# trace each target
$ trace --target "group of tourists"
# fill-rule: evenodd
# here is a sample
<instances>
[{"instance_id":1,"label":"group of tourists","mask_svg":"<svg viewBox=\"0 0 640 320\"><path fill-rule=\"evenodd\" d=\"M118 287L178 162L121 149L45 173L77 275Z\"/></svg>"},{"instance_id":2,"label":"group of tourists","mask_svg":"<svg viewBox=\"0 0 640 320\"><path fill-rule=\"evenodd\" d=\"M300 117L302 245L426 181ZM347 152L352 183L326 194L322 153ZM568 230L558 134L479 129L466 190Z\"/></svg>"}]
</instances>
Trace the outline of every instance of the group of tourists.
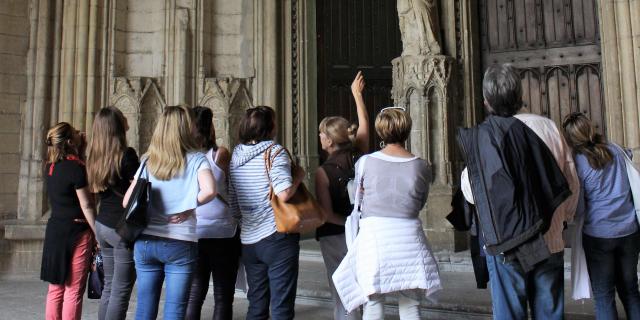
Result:
<instances>
[{"instance_id":1,"label":"group of tourists","mask_svg":"<svg viewBox=\"0 0 640 320\"><path fill-rule=\"evenodd\" d=\"M95 117L88 144L83 134L64 121L50 128L45 139L48 149L44 174L51 211L44 242L41 278L50 283L46 303L46 319L80 319L82 299L93 254L99 249L103 258L105 278L98 319L125 319L134 282L137 288L136 319L156 319L161 295L164 287L164 319L198 319L212 278L214 303L213 319L232 319L234 295L238 278L245 279L248 303L247 319L293 319L299 266L300 234L278 232L270 194L285 202L292 198L307 175L274 140L278 126L274 109L262 105L248 109L238 127L238 144L231 153L216 143L212 110L203 107L167 106L159 118L146 153L140 157L126 143L127 120L116 107L103 107ZM460 177L464 220L476 233L488 270L495 319L562 319L564 314L564 290L563 231L571 220L581 221L578 235L582 242L598 319L616 319L615 294L616 289L629 319L640 319L640 296L636 277L640 235L630 180L627 175L628 156L620 146L606 142L583 113L570 114L564 121L562 133L551 120L522 110L522 89L518 72L509 65L489 67L482 85L488 117L478 127L459 130L458 139L467 166ZM383 108L376 116L374 126L381 150L370 153L369 119L363 96L364 78L359 72L351 86L358 117L357 126L341 117L327 117L319 123L320 146L329 156L315 172L315 196L327 222L316 230L334 302L334 319L384 319L385 298L396 297L401 319L420 319L420 302L442 288L437 266L418 214L425 207L432 178L429 164L405 148L413 124L404 107ZM147 210L148 224L134 243L125 240L117 231L139 178L151 183L151 192Z\"/></svg>"}]
</instances>

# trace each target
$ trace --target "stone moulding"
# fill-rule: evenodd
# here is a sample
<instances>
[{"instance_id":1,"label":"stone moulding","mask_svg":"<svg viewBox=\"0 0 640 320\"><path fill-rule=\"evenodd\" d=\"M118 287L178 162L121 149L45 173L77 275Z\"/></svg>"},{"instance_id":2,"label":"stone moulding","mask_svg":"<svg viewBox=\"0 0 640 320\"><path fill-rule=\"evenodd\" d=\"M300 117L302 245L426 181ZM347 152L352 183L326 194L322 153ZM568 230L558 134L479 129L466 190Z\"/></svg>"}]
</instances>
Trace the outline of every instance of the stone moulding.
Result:
<instances>
[{"instance_id":1,"label":"stone moulding","mask_svg":"<svg viewBox=\"0 0 640 320\"><path fill-rule=\"evenodd\" d=\"M237 135L235 134L240 120L247 109L253 106L252 94L251 96L253 82L251 78L216 77L218 78L204 78L202 87L203 91L199 93L198 101L198 105L212 109L214 121L214 127L216 134L216 143L231 148L237 143Z\"/></svg>"},{"instance_id":2,"label":"stone moulding","mask_svg":"<svg viewBox=\"0 0 640 320\"><path fill-rule=\"evenodd\" d=\"M129 145L135 148L139 154L144 153L150 141L151 135L157 119L166 105L166 101L159 85L159 79L146 77L115 77L112 81L112 88L109 100L109 104L121 110L127 119L131 130L127 131L127 138Z\"/></svg>"},{"instance_id":3,"label":"stone moulding","mask_svg":"<svg viewBox=\"0 0 640 320\"><path fill-rule=\"evenodd\" d=\"M398 57L392 60L393 75L393 82L392 97L397 106L406 106L409 96L412 90L420 91L424 97L431 88L436 88L443 97L451 78L451 73L454 60L452 57L440 55L434 55L432 56L404 56Z\"/></svg>"}]
</instances>

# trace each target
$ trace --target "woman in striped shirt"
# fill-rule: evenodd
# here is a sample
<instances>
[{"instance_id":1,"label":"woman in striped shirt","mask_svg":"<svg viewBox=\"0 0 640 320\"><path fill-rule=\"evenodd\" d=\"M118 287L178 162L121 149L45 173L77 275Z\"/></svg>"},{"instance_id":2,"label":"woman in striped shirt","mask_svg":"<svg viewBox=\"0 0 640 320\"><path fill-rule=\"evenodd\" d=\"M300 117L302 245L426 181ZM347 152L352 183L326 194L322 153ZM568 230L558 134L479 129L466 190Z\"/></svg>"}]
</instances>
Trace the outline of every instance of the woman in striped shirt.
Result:
<instances>
[{"instance_id":1,"label":"woman in striped shirt","mask_svg":"<svg viewBox=\"0 0 640 320\"><path fill-rule=\"evenodd\" d=\"M276 196L285 201L293 195L304 176L304 171L298 166L292 167L286 152L276 153L283 147L273 141L276 133L275 112L269 107L260 106L247 110L240 124L239 134L240 144L234 149L230 165L229 188L228 192L231 210L241 213L241 223L242 261L245 267L249 289L247 295L249 302L247 319L265 319L269 317L269 309L271 304L271 320L287 319L293 319L298 271L299 245L299 234L286 234L277 232L273 210L268 197L270 185ZM273 159L271 172L266 172L264 154L270 147L277 156Z\"/></svg>"}]
</instances>

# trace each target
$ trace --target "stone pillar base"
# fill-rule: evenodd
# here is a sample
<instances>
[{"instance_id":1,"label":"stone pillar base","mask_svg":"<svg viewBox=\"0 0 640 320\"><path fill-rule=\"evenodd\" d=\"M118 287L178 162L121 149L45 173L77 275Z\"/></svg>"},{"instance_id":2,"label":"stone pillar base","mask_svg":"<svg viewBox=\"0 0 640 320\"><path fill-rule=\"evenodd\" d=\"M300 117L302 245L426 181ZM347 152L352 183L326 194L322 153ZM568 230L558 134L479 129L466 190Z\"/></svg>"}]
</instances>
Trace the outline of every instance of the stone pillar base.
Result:
<instances>
[{"instance_id":1,"label":"stone pillar base","mask_svg":"<svg viewBox=\"0 0 640 320\"><path fill-rule=\"evenodd\" d=\"M20 224L13 222L9 222L0 229L0 277L4 279L23 279L27 278L32 279L39 276L40 272L44 236L46 224Z\"/></svg>"},{"instance_id":2,"label":"stone pillar base","mask_svg":"<svg viewBox=\"0 0 640 320\"><path fill-rule=\"evenodd\" d=\"M428 240L434 251L443 251L443 250L455 252L468 249L468 236L466 232L458 232L454 230L450 223L446 220L446 216L451 212L451 201L453 196L453 192L452 188L445 186L432 185L428 197L427 204L420 215L424 225L424 229Z\"/></svg>"}]
</instances>

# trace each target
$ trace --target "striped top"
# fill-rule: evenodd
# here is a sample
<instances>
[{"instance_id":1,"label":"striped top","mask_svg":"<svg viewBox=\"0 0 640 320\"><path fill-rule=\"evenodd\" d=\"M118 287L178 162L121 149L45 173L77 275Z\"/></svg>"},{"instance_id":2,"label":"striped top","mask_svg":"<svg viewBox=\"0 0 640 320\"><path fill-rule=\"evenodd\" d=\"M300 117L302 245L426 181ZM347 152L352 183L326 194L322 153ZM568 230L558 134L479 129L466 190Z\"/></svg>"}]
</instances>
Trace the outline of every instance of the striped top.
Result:
<instances>
[{"instance_id":1,"label":"striped top","mask_svg":"<svg viewBox=\"0 0 640 320\"><path fill-rule=\"evenodd\" d=\"M268 197L270 183L276 195L292 186L291 166L286 152L282 152L274 159L271 172L268 176L265 168L264 153L274 141L264 141L254 145L247 145L241 144L235 147L230 164L229 185L228 192L230 207L234 215L239 211L241 215L241 232L240 236L242 244L253 244L276 232L276 228L273 210ZM272 155L283 146L277 144L272 147Z\"/></svg>"}]
</instances>

